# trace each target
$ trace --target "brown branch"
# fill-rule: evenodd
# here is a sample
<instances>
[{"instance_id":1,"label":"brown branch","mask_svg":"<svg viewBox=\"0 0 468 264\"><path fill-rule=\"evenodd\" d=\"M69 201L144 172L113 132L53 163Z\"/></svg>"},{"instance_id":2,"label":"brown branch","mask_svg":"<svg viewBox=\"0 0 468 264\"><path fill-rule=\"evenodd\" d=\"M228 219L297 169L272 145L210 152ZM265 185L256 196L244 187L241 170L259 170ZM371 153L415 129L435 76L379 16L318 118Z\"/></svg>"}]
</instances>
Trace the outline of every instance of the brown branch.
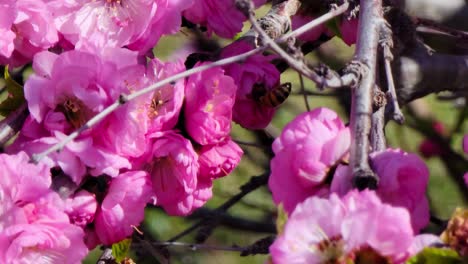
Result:
<instances>
[{"instance_id":1,"label":"brown branch","mask_svg":"<svg viewBox=\"0 0 468 264\"><path fill-rule=\"evenodd\" d=\"M373 100L374 106L377 110L372 113L371 123L372 123L370 134L370 138L371 148L372 152L381 151L386 149L385 127L386 123L385 116L385 111L387 102L386 101L386 96L384 92L382 92L379 86L375 84L374 89L374 95Z\"/></svg>"},{"instance_id":2,"label":"brown branch","mask_svg":"<svg viewBox=\"0 0 468 264\"><path fill-rule=\"evenodd\" d=\"M378 179L371 169L369 163L368 158L370 146L369 141L369 136L371 128L372 102L374 85L376 80L377 58L377 53L379 38L379 32L383 23L382 0L361 0L358 35L354 60L363 66L361 68L369 69L363 76L360 86L353 90L350 126L351 128L352 141L350 151L350 161L353 177L353 183L358 189L373 188L377 188Z\"/></svg>"},{"instance_id":3,"label":"brown branch","mask_svg":"<svg viewBox=\"0 0 468 264\"><path fill-rule=\"evenodd\" d=\"M468 56L459 56L444 54L428 54L424 49L418 49L399 58L393 65L393 71L396 76L395 78L399 103L405 104L411 101L429 94L447 90L456 93L460 93L466 95L468 92Z\"/></svg>"}]
</instances>

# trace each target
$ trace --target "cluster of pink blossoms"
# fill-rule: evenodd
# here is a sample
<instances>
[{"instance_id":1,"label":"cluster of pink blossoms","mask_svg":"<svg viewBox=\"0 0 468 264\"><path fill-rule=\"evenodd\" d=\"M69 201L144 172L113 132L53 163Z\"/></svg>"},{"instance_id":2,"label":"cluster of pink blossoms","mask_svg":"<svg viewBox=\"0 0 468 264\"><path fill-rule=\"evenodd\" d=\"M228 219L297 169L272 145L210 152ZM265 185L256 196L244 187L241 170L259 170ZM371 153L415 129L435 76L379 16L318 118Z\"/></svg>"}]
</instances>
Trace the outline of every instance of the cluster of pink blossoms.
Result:
<instances>
[{"instance_id":1,"label":"cluster of pink blossoms","mask_svg":"<svg viewBox=\"0 0 468 264\"><path fill-rule=\"evenodd\" d=\"M29 163L29 157L23 151L15 155L0 154L0 163L2 170L2 177L0 177L0 198L1 202L0 219L0 263L78 263L87 255L87 249L84 243L84 234L83 229L70 223L66 210L66 204L57 193L51 189L52 179L49 167L43 164L35 165Z\"/></svg>"},{"instance_id":2,"label":"cluster of pink blossoms","mask_svg":"<svg viewBox=\"0 0 468 264\"><path fill-rule=\"evenodd\" d=\"M411 243L414 234L418 234L429 222L429 204L425 194L428 182L429 172L423 161L416 155L393 149L372 153L370 159L373 170L379 177L379 186L374 194L352 194L352 176L346 164L351 140L349 130L334 111L324 108L319 108L299 115L287 125L273 144L274 157L271 162L271 171L269 186L275 202L283 205L290 216L291 229L300 228L294 221L304 221L302 214L309 215L307 226L314 221L320 221L310 232L317 232L316 228L323 229L327 237L321 237L314 233L303 235L306 244L310 241L332 242L334 249L329 252L300 252L292 249L297 247L288 241L289 236L294 236L294 232L305 232L303 231L285 231L272 248L272 253L275 263L287 263L282 261L288 257L304 260L320 258L322 260L309 263L324 263L327 258L337 260L347 257L358 247L361 251L363 245L379 252L379 256L390 257L393 261L410 256L404 254ZM387 210L396 210L405 217L392 220L397 227L408 226L399 235L396 229L394 238L381 236L378 232L390 232L380 225L384 216L361 215L365 212L372 215L371 208L362 207L363 213L350 214L351 220L364 224L360 227L353 225L354 231L346 230L352 234L368 234L376 238L364 237L359 241L336 232L345 232L342 225L347 222L344 216L334 215L333 205L326 209L314 208L308 203L317 203L324 200L328 203L347 203L350 195L356 199L369 200L370 195L376 204L386 203ZM377 233L373 234L362 230L372 225L362 220L367 218L372 221L379 218L379 227L373 222ZM372 238L383 245L401 247L392 253L379 248L378 244L372 246ZM341 222L334 227L336 231L329 231L331 221L336 218ZM339 251L340 257L328 255ZM334 205L340 208L344 205ZM314 210L324 210L319 213ZM400 244L394 244L401 239ZM339 241L334 240L338 235ZM317 245L317 249L323 249Z\"/></svg>"},{"instance_id":3,"label":"cluster of pink blossoms","mask_svg":"<svg viewBox=\"0 0 468 264\"><path fill-rule=\"evenodd\" d=\"M359 192L355 190L349 192L341 198L333 193L327 198L311 197L297 205L285 226L283 231L270 248L271 253L274 263L308 263L312 264L331 263L376 263L404 263L407 258L417 253L425 247L441 241L438 237L431 235L421 235L415 236L411 225L409 212L401 207L394 207L381 201L374 191L367 191Z\"/></svg>"},{"instance_id":4,"label":"cluster of pink blossoms","mask_svg":"<svg viewBox=\"0 0 468 264\"><path fill-rule=\"evenodd\" d=\"M233 1L177 0L78 1L46 0L5 0L0 2L0 9L3 15L0 19L0 63L16 67L32 62L33 73L25 82L24 91L30 113L19 135L0 158L12 170L3 177L1 197L7 197L8 208L0 213L0 239L3 249L0 258L2 263L8 263L5 259L22 259L42 255L58 262L77 263L97 244L110 245L129 236L144 217L144 208L149 203L159 206L171 215L187 215L205 204L212 195L213 181L232 172L240 161L243 151L230 137L232 119L247 127L265 127L271 120L275 108L264 108L251 97L253 84L262 83L270 89L279 83L280 74L270 62L271 57L258 55L248 59L243 66L238 64L223 68L213 68L164 86L149 95L127 102L96 125L86 129L60 151L43 158L38 166L26 164L31 156L46 150L61 141L111 104L119 100L121 95L134 93L156 82L186 70L182 60L167 63L156 59L147 61L145 57L162 35L178 32L183 15L192 22L201 24L222 37L231 37L241 30L245 17L233 7ZM247 48L242 44L226 49L225 56L241 53ZM47 232L54 233L53 237L48 237ZM251 104L245 110L243 104ZM265 1L256 1L257 6Z\"/></svg>"},{"instance_id":5,"label":"cluster of pink blossoms","mask_svg":"<svg viewBox=\"0 0 468 264\"><path fill-rule=\"evenodd\" d=\"M178 0L174 1L160 0L93 1L89 0L83 1L73 0L69 1L57 0L1 0L0 5L1 16L0 21L0 63L12 66L20 66L31 61L34 55L39 52L54 47L60 47L67 50L80 48L87 45L92 45L96 47L125 47L145 55L157 43L161 36L175 33L179 30L183 14L190 21L207 27L210 32L214 32L222 37L231 38L241 30L246 17L234 7L234 1L188 0ZM258 7L266 1L256 0L255 3Z\"/></svg>"}]
</instances>

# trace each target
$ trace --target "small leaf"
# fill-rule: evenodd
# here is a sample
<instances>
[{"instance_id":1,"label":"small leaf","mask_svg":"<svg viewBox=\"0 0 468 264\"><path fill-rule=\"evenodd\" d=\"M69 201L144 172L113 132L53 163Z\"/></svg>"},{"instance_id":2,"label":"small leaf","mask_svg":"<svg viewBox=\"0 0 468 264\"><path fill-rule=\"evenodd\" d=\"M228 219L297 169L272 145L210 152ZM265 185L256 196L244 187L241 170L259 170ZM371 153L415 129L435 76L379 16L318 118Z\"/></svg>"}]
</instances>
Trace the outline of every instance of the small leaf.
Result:
<instances>
[{"instance_id":1,"label":"small leaf","mask_svg":"<svg viewBox=\"0 0 468 264\"><path fill-rule=\"evenodd\" d=\"M24 93L23 87L12 78L11 77L8 70L8 67L5 67L4 76L5 81L6 85L7 95L5 99L0 103L0 115L6 116L17 109L25 102Z\"/></svg>"},{"instance_id":2,"label":"small leaf","mask_svg":"<svg viewBox=\"0 0 468 264\"><path fill-rule=\"evenodd\" d=\"M126 239L112 245L112 254L115 258L117 262L118 263L122 262L127 256L129 252L131 243L131 239Z\"/></svg>"},{"instance_id":3,"label":"small leaf","mask_svg":"<svg viewBox=\"0 0 468 264\"><path fill-rule=\"evenodd\" d=\"M276 227L278 235L282 233L284 229L284 227L288 219L288 217L287 213L284 209L283 203L278 206L278 214L276 222Z\"/></svg>"},{"instance_id":4,"label":"small leaf","mask_svg":"<svg viewBox=\"0 0 468 264\"><path fill-rule=\"evenodd\" d=\"M421 252L407 260L406 264L463 264L462 260L456 251L452 249L444 248L435 248L429 247L422 250Z\"/></svg>"}]
</instances>

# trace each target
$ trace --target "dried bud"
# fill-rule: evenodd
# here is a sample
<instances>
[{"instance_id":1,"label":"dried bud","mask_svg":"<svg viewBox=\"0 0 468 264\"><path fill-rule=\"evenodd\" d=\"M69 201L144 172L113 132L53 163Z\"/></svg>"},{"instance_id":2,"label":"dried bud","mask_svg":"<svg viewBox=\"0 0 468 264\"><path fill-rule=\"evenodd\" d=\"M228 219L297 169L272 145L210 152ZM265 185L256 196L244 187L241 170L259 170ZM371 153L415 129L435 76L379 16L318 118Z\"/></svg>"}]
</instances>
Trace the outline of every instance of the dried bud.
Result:
<instances>
[{"instance_id":1,"label":"dried bud","mask_svg":"<svg viewBox=\"0 0 468 264\"><path fill-rule=\"evenodd\" d=\"M460 255L464 256L468 256L468 209L457 208L454 213L448 224L446 230L442 233L441 238L443 242L447 244L452 248L458 251Z\"/></svg>"}]
</instances>

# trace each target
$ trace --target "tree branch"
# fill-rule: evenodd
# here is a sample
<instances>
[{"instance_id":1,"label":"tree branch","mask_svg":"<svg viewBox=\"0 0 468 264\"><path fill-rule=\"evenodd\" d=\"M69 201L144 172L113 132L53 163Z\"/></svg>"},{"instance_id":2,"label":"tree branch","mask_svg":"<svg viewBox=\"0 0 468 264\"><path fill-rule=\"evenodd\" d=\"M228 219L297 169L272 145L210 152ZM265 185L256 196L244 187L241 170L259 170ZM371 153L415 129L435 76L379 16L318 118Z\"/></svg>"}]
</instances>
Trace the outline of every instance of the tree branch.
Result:
<instances>
[{"instance_id":1,"label":"tree branch","mask_svg":"<svg viewBox=\"0 0 468 264\"><path fill-rule=\"evenodd\" d=\"M357 62L368 71L363 76L360 86L353 90L352 96L351 119L350 123L352 139L350 151L350 166L352 170L354 186L361 190L367 188L376 188L378 181L377 177L370 168L368 158L370 145L369 144L369 137L371 124L373 89L375 84L377 64L377 52L379 40L379 34L381 26L384 21L382 17L382 0L361 0L358 35L355 56L353 60Z\"/></svg>"}]
</instances>

